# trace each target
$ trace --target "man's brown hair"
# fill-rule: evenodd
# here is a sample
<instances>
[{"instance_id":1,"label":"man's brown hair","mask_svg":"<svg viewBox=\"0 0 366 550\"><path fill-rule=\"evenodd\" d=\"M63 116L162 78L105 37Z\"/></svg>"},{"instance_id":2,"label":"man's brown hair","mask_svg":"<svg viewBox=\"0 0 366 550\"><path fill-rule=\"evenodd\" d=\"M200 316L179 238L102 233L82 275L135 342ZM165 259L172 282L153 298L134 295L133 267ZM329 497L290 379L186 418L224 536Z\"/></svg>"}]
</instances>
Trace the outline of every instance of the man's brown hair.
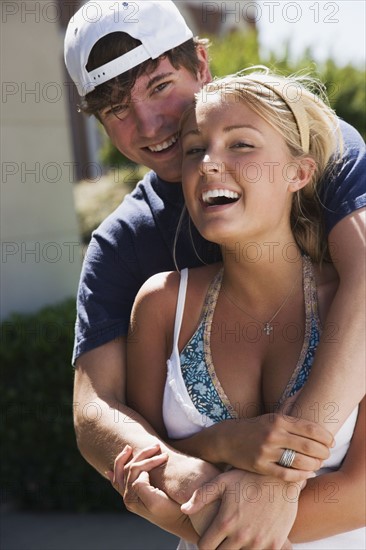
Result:
<instances>
[{"instance_id":1,"label":"man's brown hair","mask_svg":"<svg viewBox=\"0 0 366 550\"><path fill-rule=\"evenodd\" d=\"M137 79L143 74L147 74L154 71L165 56L176 70L183 66L196 77L200 61L197 54L198 46L208 47L208 39L193 38L170 50L155 60L150 59L128 71L98 86L91 92L86 95L81 104L81 110L88 114L98 116L99 111L122 101L128 101L133 87ZM109 34L98 41L91 50L86 68L91 71L126 53L140 45L140 41L123 32L116 32Z\"/></svg>"}]
</instances>

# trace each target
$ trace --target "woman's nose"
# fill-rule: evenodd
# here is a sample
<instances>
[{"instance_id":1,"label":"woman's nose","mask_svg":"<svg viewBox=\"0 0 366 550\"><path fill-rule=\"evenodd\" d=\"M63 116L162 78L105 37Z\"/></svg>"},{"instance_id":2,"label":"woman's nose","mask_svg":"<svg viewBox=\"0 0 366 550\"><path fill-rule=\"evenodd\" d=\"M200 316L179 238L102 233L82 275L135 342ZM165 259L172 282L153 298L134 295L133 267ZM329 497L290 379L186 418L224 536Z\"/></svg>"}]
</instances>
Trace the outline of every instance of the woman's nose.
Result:
<instances>
[{"instance_id":1,"label":"woman's nose","mask_svg":"<svg viewBox=\"0 0 366 550\"><path fill-rule=\"evenodd\" d=\"M206 153L205 155L201 162L200 167L200 171L201 175L205 175L219 173L220 171L220 164L217 162L212 160L210 156Z\"/></svg>"}]
</instances>

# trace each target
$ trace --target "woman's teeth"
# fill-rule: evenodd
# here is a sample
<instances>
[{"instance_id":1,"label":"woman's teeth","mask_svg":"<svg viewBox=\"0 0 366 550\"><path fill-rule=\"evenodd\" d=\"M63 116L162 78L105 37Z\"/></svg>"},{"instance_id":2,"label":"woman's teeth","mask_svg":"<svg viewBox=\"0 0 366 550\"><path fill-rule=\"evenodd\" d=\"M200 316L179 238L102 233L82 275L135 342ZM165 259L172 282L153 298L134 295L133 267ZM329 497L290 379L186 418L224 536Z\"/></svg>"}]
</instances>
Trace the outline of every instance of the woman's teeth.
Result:
<instances>
[{"instance_id":1,"label":"woman's teeth","mask_svg":"<svg viewBox=\"0 0 366 550\"><path fill-rule=\"evenodd\" d=\"M212 189L214 190L209 190L202 193L202 201L206 204L210 205L217 204L223 204L238 200L241 196L237 193L226 189ZM227 201L224 199L228 199Z\"/></svg>"}]
</instances>

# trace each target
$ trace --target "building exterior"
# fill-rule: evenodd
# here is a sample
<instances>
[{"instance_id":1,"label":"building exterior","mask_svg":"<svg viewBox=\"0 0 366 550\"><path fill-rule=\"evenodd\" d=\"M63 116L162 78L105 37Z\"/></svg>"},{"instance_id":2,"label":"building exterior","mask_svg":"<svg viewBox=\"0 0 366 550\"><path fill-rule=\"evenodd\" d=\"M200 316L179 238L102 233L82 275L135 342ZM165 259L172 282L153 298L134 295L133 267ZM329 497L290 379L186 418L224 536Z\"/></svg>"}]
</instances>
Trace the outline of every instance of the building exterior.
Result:
<instances>
[{"instance_id":1,"label":"building exterior","mask_svg":"<svg viewBox=\"0 0 366 550\"><path fill-rule=\"evenodd\" d=\"M100 136L95 119L86 117L76 111L79 98L74 85L68 77L63 60L63 44L66 27L70 18L84 2L76 0L41 2L28 0L16 2L0 1L1 17L1 51L0 56L2 84L1 123L1 263L0 310L2 320L14 312L33 312L45 305L55 303L69 296L75 296L81 265L81 248L73 199L73 185L82 179L95 179L103 170L99 163L98 154ZM179 0L175 2L196 34L220 35L254 25L249 7L255 2L212 2Z\"/></svg>"},{"instance_id":2,"label":"building exterior","mask_svg":"<svg viewBox=\"0 0 366 550\"><path fill-rule=\"evenodd\" d=\"M233 32L242 32L255 27L255 20L256 12L255 8L256 2L247 0L243 1L238 1L228 0L224 2L219 1L185 0L178 0L173 3L175 3L191 28L195 34L202 36L223 36L228 33Z\"/></svg>"},{"instance_id":3,"label":"building exterior","mask_svg":"<svg viewBox=\"0 0 366 550\"><path fill-rule=\"evenodd\" d=\"M63 62L63 37L60 28L59 14L56 3L28 2L1 2L1 36L0 52L2 88L1 117L1 282L0 293L1 319L7 318L12 312L33 312L45 305L56 303L68 297L75 296L81 265L81 260L78 230L73 200L73 184L75 180L75 159L70 142L70 128L67 104L68 87L64 85Z\"/></svg>"}]
</instances>

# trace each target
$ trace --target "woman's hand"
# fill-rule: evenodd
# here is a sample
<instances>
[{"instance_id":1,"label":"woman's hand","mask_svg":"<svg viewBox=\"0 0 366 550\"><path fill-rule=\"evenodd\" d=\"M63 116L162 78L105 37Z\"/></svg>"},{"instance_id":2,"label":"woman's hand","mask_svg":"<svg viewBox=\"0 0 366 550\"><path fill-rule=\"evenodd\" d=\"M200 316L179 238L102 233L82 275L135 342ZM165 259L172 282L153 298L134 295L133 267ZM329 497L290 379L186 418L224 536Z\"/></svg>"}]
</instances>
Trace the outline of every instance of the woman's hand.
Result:
<instances>
[{"instance_id":1,"label":"woman's hand","mask_svg":"<svg viewBox=\"0 0 366 550\"><path fill-rule=\"evenodd\" d=\"M225 462L233 467L264 475L273 476L287 482L298 482L313 477L313 473L321 467L322 463L329 455L329 449L334 443L332 434L319 425L310 421L284 415L271 413L249 419L230 420L217 425L214 450L218 462ZM285 449L292 449L297 453L290 469L277 465Z\"/></svg>"},{"instance_id":2,"label":"woman's hand","mask_svg":"<svg viewBox=\"0 0 366 550\"><path fill-rule=\"evenodd\" d=\"M180 506L163 491L151 485L149 476L149 472L155 468L164 467L168 459L167 453L161 453L159 445L147 448L132 456L132 449L127 445L114 461L114 472L108 472L107 475L115 489L123 496L125 505L128 510L142 517L168 531L191 542L197 542L198 538L197 534L193 528L189 517L181 512Z\"/></svg>"}]
</instances>

